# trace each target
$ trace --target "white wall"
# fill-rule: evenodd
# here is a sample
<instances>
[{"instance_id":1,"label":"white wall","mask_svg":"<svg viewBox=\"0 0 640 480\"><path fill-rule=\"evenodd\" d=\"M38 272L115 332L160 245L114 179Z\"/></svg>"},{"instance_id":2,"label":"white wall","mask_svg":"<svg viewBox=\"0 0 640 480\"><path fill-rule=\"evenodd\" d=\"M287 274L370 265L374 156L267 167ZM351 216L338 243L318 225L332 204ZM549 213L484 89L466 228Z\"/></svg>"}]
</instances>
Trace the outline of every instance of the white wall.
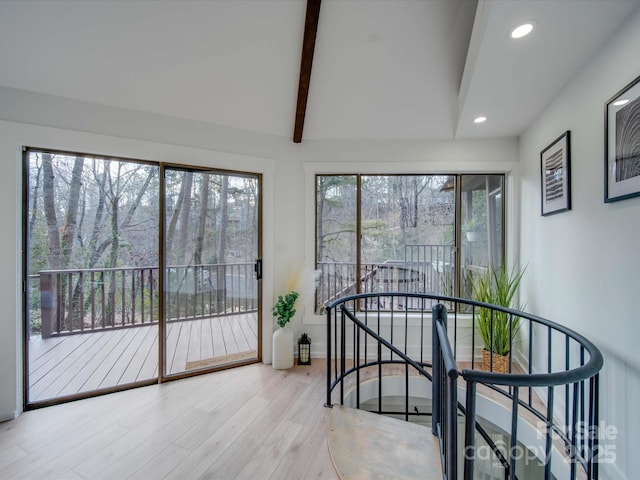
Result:
<instances>
[{"instance_id":1,"label":"white wall","mask_svg":"<svg viewBox=\"0 0 640 480\"><path fill-rule=\"evenodd\" d=\"M520 232L521 238L520 261L529 267L521 285L527 310L566 325L595 342L605 353L605 365L601 379L601 419L618 429L617 439L603 439L616 449L616 462L601 465L603 477L617 480L640 478L638 460L632 458L635 447L640 444L640 417L637 406L640 390L640 333L638 312L640 285L640 197L610 204L604 204L604 105L611 97L640 74L640 12L637 12L564 89L520 138L521 192ZM540 151L566 130L571 130L572 210L548 217L540 216Z\"/></svg>"},{"instance_id":2,"label":"white wall","mask_svg":"<svg viewBox=\"0 0 640 480\"><path fill-rule=\"evenodd\" d=\"M270 362L273 321L270 312L274 296L284 293L290 273L314 269L314 173L364 172L446 173L465 172L509 172L510 211L517 211L517 192L512 189L517 173L518 143L516 139L427 142L306 142L294 145L291 140L140 112L69 100L0 87L0 163L4 169L0 181L0 219L7 228L0 242L0 265L3 269L0 301L6 314L0 318L0 409L0 421L20 413L22 401L20 290L21 194L20 147L24 145L216 167L264 173L263 298L263 361ZM297 337L302 331L307 331L313 340L312 355L323 357L326 351L324 318L313 316L312 294L300 299L299 313L292 322ZM511 245L517 242L517 222L510 221L508 225Z\"/></svg>"}]
</instances>

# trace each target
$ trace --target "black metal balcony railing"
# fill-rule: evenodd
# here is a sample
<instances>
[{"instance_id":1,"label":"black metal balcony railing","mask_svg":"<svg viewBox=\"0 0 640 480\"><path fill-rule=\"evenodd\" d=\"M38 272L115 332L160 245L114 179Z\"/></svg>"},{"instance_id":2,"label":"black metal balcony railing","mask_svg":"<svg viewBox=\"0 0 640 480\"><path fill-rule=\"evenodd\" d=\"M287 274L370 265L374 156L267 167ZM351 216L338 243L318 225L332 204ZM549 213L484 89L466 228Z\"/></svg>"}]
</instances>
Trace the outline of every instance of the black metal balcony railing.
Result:
<instances>
[{"instance_id":1,"label":"black metal balcony railing","mask_svg":"<svg viewBox=\"0 0 640 480\"><path fill-rule=\"evenodd\" d=\"M318 262L319 278L317 291L318 311L324 305L343 297L360 293L396 292L405 293L427 292L438 295L453 295L453 270L455 249L453 245L433 245L405 245L404 260L389 260L377 263L362 263L358 274L356 262ZM373 297L366 301L374 302L378 297ZM382 306L387 309L392 307L388 303ZM369 308L376 308L372 303ZM409 297L408 301L414 301Z\"/></svg>"},{"instance_id":2,"label":"black metal balcony railing","mask_svg":"<svg viewBox=\"0 0 640 480\"><path fill-rule=\"evenodd\" d=\"M41 329L43 338L52 336L118 328L134 327L158 322L159 283L157 266L144 267L114 268L101 269L47 270L29 277L31 298L40 298L39 305L33 304L29 314L35 316L40 315ZM257 294L253 263L237 263L178 266L171 266L165 269L165 309L167 321L185 320L257 311Z\"/></svg>"},{"instance_id":3,"label":"black metal balcony railing","mask_svg":"<svg viewBox=\"0 0 640 480\"><path fill-rule=\"evenodd\" d=\"M602 355L594 345L582 336L554 322L522 312L458 298L423 294L382 293L354 295L332 302L327 308L327 370L326 405L344 404L348 388L356 408L360 408L361 388L377 381L378 413L385 413L382 401L384 395L404 395L404 416L407 421L415 415L432 415L432 432L440 438L443 478L450 480L459 478L458 471L464 471L464 480L473 480L476 468L477 439L482 438L493 454L491 478L517 479L517 468L522 468L518 445L524 416L535 430L541 444L536 458L546 480L554 478L554 467L567 470L563 478L597 480L599 455L598 374L603 364ZM476 312L481 308L491 310L491 321L497 313L507 314L513 335L507 373L495 373L492 353L488 372L481 370L476 357ZM480 396L495 398L510 415L501 415L506 424L501 426L510 442L506 447L497 445L478 421L476 410ZM410 406L410 376L432 383L432 412L420 412ZM386 375L404 375L405 392L385 392L383 379ZM420 310L400 309L387 311L367 305L400 304L415 306L419 301L423 305ZM458 422L464 420L464 447L458 444ZM464 391L464 401L458 401L458 390ZM445 304L450 306L451 317L448 322Z\"/></svg>"}]
</instances>

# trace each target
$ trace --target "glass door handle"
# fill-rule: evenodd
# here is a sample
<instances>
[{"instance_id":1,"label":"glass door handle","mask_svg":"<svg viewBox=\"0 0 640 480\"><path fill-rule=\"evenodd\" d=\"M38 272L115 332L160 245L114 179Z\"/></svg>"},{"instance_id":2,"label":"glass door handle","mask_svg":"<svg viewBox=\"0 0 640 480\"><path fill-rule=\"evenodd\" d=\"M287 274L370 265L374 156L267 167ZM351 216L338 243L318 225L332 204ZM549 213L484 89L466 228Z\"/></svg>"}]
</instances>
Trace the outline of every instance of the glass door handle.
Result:
<instances>
[{"instance_id":1,"label":"glass door handle","mask_svg":"<svg viewBox=\"0 0 640 480\"><path fill-rule=\"evenodd\" d=\"M258 280L262 279L262 261L261 259L257 259L254 266L254 270L256 274L256 279Z\"/></svg>"}]
</instances>

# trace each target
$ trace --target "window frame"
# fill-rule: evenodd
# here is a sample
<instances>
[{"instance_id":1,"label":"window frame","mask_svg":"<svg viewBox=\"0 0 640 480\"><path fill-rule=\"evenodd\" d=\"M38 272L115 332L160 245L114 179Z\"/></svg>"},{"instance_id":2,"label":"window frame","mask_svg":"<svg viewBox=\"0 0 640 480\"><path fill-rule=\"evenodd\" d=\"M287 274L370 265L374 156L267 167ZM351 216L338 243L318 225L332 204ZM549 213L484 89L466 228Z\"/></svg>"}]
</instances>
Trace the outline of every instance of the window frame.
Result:
<instances>
[{"instance_id":1,"label":"window frame","mask_svg":"<svg viewBox=\"0 0 640 480\"><path fill-rule=\"evenodd\" d=\"M462 254L461 250L463 230L463 205L463 177L486 176L500 177L502 199L499 211L501 218L500 242L498 257L502 265L506 263L507 253L507 186L508 172L497 172L493 171L481 172L460 172L456 173L436 172L408 173L403 172L381 173L375 173L363 172L355 173L351 171L340 173L324 173L316 171L313 175L313 232L313 268L317 270L318 262L318 237L317 232L318 220L318 177L355 177L356 191L356 271L361 267L362 245L362 177L385 176L383 177L402 176L406 177L415 176L444 176L453 177L454 191L454 243L453 247L454 255L453 296L461 296L462 276ZM317 289L310 309L314 317L325 317L317 310L318 302ZM357 293L361 293L361 286L359 282L355 284ZM495 192L485 192L488 197Z\"/></svg>"}]
</instances>

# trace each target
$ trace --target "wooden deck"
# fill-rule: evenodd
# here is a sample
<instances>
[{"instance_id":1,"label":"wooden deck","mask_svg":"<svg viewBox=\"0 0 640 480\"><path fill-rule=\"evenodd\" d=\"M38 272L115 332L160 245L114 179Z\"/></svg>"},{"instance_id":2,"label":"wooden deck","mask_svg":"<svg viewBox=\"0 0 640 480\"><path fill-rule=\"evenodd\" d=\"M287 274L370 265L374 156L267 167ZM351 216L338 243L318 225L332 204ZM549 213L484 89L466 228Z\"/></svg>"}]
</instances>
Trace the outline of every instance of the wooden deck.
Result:
<instances>
[{"instance_id":1,"label":"wooden deck","mask_svg":"<svg viewBox=\"0 0 640 480\"><path fill-rule=\"evenodd\" d=\"M158 325L86 333L43 339L38 335L29 339L29 401L34 402L153 379L158 377ZM169 323L166 335L166 355L167 373L173 374L257 357L257 313L244 314Z\"/></svg>"}]
</instances>

